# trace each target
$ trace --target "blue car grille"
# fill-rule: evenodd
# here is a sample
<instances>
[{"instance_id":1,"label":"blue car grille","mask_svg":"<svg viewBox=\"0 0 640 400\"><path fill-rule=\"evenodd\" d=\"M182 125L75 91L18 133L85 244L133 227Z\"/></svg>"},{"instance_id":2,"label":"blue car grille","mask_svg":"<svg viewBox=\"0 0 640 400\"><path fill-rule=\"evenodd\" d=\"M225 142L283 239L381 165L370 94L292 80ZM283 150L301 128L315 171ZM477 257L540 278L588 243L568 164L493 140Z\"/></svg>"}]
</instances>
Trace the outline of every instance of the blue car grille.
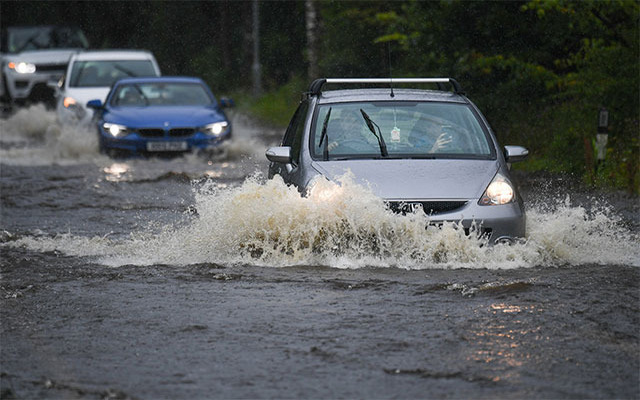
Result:
<instances>
[{"instance_id":1,"label":"blue car grille","mask_svg":"<svg viewBox=\"0 0 640 400\"><path fill-rule=\"evenodd\" d=\"M169 135L173 137L184 137L193 135L195 133L195 129L193 128L174 128L169 131Z\"/></svg>"},{"instance_id":2,"label":"blue car grille","mask_svg":"<svg viewBox=\"0 0 640 400\"><path fill-rule=\"evenodd\" d=\"M139 129L138 132L139 135L145 137L164 137L166 132L162 129L150 128L146 128L144 129Z\"/></svg>"},{"instance_id":3,"label":"blue car grille","mask_svg":"<svg viewBox=\"0 0 640 400\"><path fill-rule=\"evenodd\" d=\"M464 201L410 201L406 202L400 201L389 201L387 204L390 210L396 213L404 215L413 211L417 207L421 206L425 213L429 215L434 215L442 213L454 211L464 206L468 202Z\"/></svg>"},{"instance_id":4,"label":"blue car grille","mask_svg":"<svg viewBox=\"0 0 640 400\"><path fill-rule=\"evenodd\" d=\"M152 138L163 137L167 135L173 137L186 137L191 136L196 133L196 128L174 128L167 131L163 129L159 128L144 128L142 129L138 129L137 131L140 136L145 137Z\"/></svg>"}]
</instances>

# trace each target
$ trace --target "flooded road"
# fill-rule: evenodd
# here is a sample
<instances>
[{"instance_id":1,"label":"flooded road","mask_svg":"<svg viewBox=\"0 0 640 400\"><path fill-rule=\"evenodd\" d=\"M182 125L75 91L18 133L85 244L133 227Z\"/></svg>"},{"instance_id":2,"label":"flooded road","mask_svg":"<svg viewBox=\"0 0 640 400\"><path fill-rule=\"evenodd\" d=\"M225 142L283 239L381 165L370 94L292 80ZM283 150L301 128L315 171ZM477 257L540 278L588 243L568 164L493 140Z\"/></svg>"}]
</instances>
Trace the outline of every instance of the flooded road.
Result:
<instances>
[{"instance_id":1,"label":"flooded road","mask_svg":"<svg viewBox=\"0 0 640 400\"><path fill-rule=\"evenodd\" d=\"M389 214L379 199L345 177L331 200L304 199L277 180L265 182L265 148L278 142L281 134L251 123L240 115L233 116L235 138L223 156L212 158L190 156L168 160L149 159L113 160L99 154L96 135L84 129L59 128L53 114L35 106L0 122L0 226L1 398L557 398L640 398L640 221L637 198L590 193L568 178L526 175L520 177L528 212L527 242L511 246L488 247L451 226L425 232L425 216Z\"/></svg>"}]
</instances>

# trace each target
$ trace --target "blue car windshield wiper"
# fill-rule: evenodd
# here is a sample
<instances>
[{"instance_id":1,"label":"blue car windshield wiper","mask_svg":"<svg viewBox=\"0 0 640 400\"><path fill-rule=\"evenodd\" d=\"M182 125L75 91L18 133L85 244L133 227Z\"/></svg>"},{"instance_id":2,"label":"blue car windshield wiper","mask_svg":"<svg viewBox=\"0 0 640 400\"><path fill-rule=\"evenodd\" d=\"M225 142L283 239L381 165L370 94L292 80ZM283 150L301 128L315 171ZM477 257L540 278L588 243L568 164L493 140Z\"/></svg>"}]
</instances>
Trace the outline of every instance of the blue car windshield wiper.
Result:
<instances>
[{"instance_id":1,"label":"blue car windshield wiper","mask_svg":"<svg viewBox=\"0 0 640 400\"><path fill-rule=\"evenodd\" d=\"M328 146L327 127L328 123L331 113L332 108L329 108L328 112L324 120L320 138L319 147L323 145L324 142L323 153L323 159L324 161L328 161L329 156L328 155Z\"/></svg>"},{"instance_id":2,"label":"blue car windshield wiper","mask_svg":"<svg viewBox=\"0 0 640 400\"><path fill-rule=\"evenodd\" d=\"M138 84L134 84L135 89L138 91L144 100L145 102L145 106L149 106L150 102L149 100L142 90L139 86Z\"/></svg>"},{"instance_id":3,"label":"blue car windshield wiper","mask_svg":"<svg viewBox=\"0 0 640 400\"><path fill-rule=\"evenodd\" d=\"M383 138L379 126L374 122L373 122L366 112L362 109L360 109L362 115L369 129L374 135L377 139L380 149L382 157L388 157L388 152ZM378 129L378 133L375 132L374 126Z\"/></svg>"}]
</instances>

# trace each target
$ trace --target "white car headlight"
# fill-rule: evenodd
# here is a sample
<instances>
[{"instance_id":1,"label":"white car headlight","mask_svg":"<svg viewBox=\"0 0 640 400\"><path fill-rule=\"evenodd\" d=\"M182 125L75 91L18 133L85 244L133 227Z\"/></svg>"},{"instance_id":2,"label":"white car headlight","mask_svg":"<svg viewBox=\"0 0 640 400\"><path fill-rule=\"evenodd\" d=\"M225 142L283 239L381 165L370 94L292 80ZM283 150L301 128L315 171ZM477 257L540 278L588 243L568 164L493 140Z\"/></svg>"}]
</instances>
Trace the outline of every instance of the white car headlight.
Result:
<instances>
[{"instance_id":1,"label":"white car headlight","mask_svg":"<svg viewBox=\"0 0 640 400\"><path fill-rule=\"evenodd\" d=\"M78 119L82 119L86 114L85 110L74 98L70 97L64 97L63 102L64 109L68 110L68 114Z\"/></svg>"},{"instance_id":2,"label":"white car headlight","mask_svg":"<svg viewBox=\"0 0 640 400\"><path fill-rule=\"evenodd\" d=\"M204 126L202 129L204 133L212 135L217 136L221 135L227 128L229 124L225 121L219 121L221 122L217 122Z\"/></svg>"},{"instance_id":3,"label":"white car headlight","mask_svg":"<svg viewBox=\"0 0 640 400\"><path fill-rule=\"evenodd\" d=\"M124 136L129 133L128 132L128 128L125 126L117 124L109 123L104 123L103 125L103 129L108 132L113 136L116 137L120 137Z\"/></svg>"},{"instance_id":4,"label":"white car headlight","mask_svg":"<svg viewBox=\"0 0 640 400\"><path fill-rule=\"evenodd\" d=\"M29 74L34 73L36 72L36 68L35 64L24 62L8 62L8 67L18 73L23 74Z\"/></svg>"},{"instance_id":5,"label":"white car headlight","mask_svg":"<svg viewBox=\"0 0 640 400\"><path fill-rule=\"evenodd\" d=\"M512 185L505 177L498 173L490 183L479 201L479 205L499 205L511 203L515 198L515 192Z\"/></svg>"},{"instance_id":6,"label":"white car headlight","mask_svg":"<svg viewBox=\"0 0 640 400\"><path fill-rule=\"evenodd\" d=\"M63 105L65 108L69 108L72 106L76 106L77 104L76 100L74 98L70 97L64 97L63 101Z\"/></svg>"}]
</instances>

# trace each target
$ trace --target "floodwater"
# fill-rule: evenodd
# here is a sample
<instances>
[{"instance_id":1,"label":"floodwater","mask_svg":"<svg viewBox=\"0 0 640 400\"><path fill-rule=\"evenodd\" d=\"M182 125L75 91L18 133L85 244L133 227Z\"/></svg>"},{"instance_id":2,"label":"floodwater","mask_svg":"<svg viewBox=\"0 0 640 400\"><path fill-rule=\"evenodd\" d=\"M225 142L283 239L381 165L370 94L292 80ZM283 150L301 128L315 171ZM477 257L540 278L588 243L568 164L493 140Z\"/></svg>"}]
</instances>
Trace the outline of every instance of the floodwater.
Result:
<instances>
[{"instance_id":1,"label":"floodwater","mask_svg":"<svg viewBox=\"0 0 640 400\"><path fill-rule=\"evenodd\" d=\"M35 105L0 121L0 314L0 397L5 398L133 398L589 398L640 398L640 221L638 199L618 193L606 195L587 190L570 177L518 174L528 210L527 241L516 245L489 247L451 226L425 231L424 215L399 216L386 211L380 200L345 176L330 198L304 198L278 180L266 181L265 147L278 143L281 133L255 124L240 115L233 115L234 137L222 156L115 160L99 154L96 135L86 128L59 128L53 113Z\"/></svg>"}]
</instances>

